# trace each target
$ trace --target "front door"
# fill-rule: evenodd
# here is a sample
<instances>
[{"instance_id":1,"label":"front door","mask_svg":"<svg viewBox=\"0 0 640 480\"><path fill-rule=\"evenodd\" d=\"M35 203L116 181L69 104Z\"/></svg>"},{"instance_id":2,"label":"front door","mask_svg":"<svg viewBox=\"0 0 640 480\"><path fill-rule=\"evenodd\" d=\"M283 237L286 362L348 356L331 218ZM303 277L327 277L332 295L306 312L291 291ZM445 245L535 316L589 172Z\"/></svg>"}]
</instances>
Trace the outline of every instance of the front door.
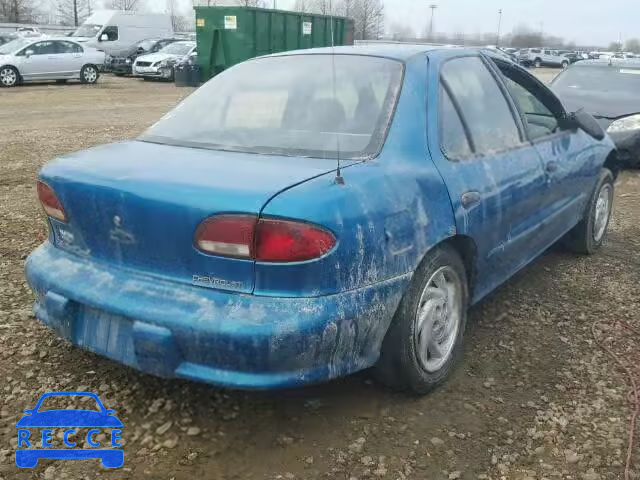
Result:
<instances>
[{"instance_id":1,"label":"front door","mask_svg":"<svg viewBox=\"0 0 640 480\"><path fill-rule=\"evenodd\" d=\"M438 88L430 96L439 98L439 107L429 123L430 150L436 164L447 185L456 218L457 234L471 237L476 244L478 271L474 300L478 300L539 254L543 247L538 236L539 218L538 206L544 194L545 178L539 156L525 137L520 119L510 98L485 59L480 55L448 58L438 67L437 63L430 66L430 88Z\"/></svg>"},{"instance_id":2,"label":"front door","mask_svg":"<svg viewBox=\"0 0 640 480\"><path fill-rule=\"evenodd\" d=\"M27 47L20 53L22 60L19 67L22 77L26 80L48 79L56 76L58 72L56 60L56 48L55 41L47 40L49 41L41 41Z\"/></svg>"},{"instance_id":3,"label":"front door","mask_svg":"<svg viewBox=\"0 0 640 480\"><path fill-rule=\"evenodd\" d=\"M73 42L67 41L57 41L57 52L56 59L61 77L78 77L83 64L83 50L81 46Z\"/></svg>"},{"instance_id":4,"label":"front door","mask_svg":"<svg viewBox=\"0 0 640 480\"><path fill-rule=\"evenodd\" d=\"M594 187L592 180L594 174L589 169L596 164L593 143L584 132L562 128L563 109L553 94L534 77L521 69L496 61L505 83L517 105L524 123L527 135L538 153L544 168L545 182L545 193L539 206L543 219L544 228L541 232L548 246L563 235L582 218L588 200Z\"/></svg>"}]
</instances>

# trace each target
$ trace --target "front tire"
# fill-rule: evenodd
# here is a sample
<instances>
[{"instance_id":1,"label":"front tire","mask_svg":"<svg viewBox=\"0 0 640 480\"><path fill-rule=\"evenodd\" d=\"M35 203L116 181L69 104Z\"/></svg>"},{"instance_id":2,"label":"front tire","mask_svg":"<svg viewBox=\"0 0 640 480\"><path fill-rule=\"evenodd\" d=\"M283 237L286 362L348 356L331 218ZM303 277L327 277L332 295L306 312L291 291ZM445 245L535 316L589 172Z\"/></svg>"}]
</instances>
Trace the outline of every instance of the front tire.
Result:
<instances>
[{"instance_id":1,"label":"front tire","mask_svg":"<svg viewBox=\"0 0 640 480\"><path fill-rule=\"evenodd\" d=\"M450 375L461 354L469 300L467 275L461 257L449 246L441 246L436 248L425 257L415 273L411 285L402 300L383 343L381 356L374 370L375 377L382 383L394 389L408 391L421 395L428 393L443 383Z\"/></svg>"},{"instance_id":2,"label":"front tire","mask_svg":"<svg viewBox=\"0 0 640 480\"><path fill-rule=\"evenodd\" d=\"M95 84L98 80L99 76L99 72L97 67L93 65L85 65L82 69L80 75L80 79L83 84Z\"/></svg>"},{"instance_id":3,"label":"front tire","mask_svg":"<svg viewBox=\"0 0 640 480\"><path fill-rule=\"evenodd\" d=\"M540 68L542 67L542 63L541 59L535 59L534 64L535 68Z\"/></svg>"},{"instance_id":4,"label":"front tire","mask_svg":"<svg viewBox=\"0 0 640 480\"><path fill-rule=\"evenodd\" d=\"M9 88L17 86L20 80L20 76L18 71L13 67L9 66L5 66L0 69L0 86L7 88Z\"/></svg>"},{"instance_id":5,"label":"front tire","mask_svg":"<svg viewBox=\"0 0 640 480\"><path fill-rule=\"evenodd\" d=\"M565 61L563 61L561 65L562 69L567 69L569 66L569 62Z\"/></svg>"},{"instance_id":6,"label":"front tire","mask_svg":"<svg viewBox=\"0 0 640 480\"><path fill-rule=\"evenodd\" d=\"M585 216L581 222L568 234L567 238L569 246L574 252L587 255L592 255L602 246L606 238L607 231L611 216L614 196L614 178L612 173L609 169L603 168L596 188L589 202Z\"/></svg>"}]
</instances>

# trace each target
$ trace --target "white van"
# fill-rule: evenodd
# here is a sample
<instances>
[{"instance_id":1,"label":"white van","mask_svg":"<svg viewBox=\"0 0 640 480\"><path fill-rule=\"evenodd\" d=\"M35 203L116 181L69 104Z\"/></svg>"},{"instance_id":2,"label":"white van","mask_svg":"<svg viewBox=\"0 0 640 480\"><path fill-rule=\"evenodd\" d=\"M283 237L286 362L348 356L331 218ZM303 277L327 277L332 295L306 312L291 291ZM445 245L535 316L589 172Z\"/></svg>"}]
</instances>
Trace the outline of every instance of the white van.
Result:
<instances>
[{"instance_id":1,"label":"white van","mask_svg":"<svg viewBox=\"0 0 640 480\"><path fill-rule=\"evenodd\" d=\"M167 38L172 37L174 33L170 15L164 14L152 14L127 11L101 10L91 15L70 37L79 42L85 42L90 46L105 51L108 55L127 50L142 40L153 38Z\"/></svg>"}]
</instances>

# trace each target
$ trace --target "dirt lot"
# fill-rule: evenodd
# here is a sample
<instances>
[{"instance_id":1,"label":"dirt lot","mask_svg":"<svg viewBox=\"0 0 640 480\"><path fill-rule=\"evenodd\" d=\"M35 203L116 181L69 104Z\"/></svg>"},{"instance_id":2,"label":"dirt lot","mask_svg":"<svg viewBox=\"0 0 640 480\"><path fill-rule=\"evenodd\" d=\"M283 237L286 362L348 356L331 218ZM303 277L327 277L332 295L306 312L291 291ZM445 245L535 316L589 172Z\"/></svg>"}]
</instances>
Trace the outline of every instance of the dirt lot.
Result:
<instances>
[{"instance_id":1,"label":"dirt lot","mask_svg":"<svg viewBox=\"0 0 640 480\"><path fill-rule=\"evenodd\" d=\"M296 391L269 393L234 392L182 381L167 381L147 376L73 347L59 339L36 321L31 312L32 297L23 277L24 259L44 239L44 222L35 196L34 179L40 166L57 155L106 142L134 137L190 91L168 85L104 77L98 86L42 85L0 91L0 462L0 479L133 478L172 479L214 478L219 479L571 479L590 480L623 478L629 420L628 385L613 360L596 345L592 331L621 354L624 362L635 367L640 364L638 342L614 323L621 319L640 329L640 172L625 172L618 181L615 217L607 246L594 258L577 257L558 248L552 250L471 312L465 360L448 385L428 397L414 398L388 392L375 385L365 373L329 384ZM33 471L18 471L13 458L17 437L15 423L25 408L31 408L43 392L54 390L86 390L96 392L124 423L125 466L110 472L94 461L41 461Z\"/></svg>"}]
</instances>

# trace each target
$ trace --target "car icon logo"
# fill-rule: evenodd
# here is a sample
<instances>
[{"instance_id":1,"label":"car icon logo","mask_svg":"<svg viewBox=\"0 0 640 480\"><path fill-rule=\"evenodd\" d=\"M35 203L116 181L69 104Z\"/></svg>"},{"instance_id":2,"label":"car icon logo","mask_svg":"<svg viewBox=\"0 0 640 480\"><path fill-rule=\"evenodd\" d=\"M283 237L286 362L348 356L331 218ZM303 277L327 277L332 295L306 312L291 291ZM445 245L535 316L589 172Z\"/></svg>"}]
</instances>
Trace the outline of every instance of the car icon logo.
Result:
<instances>
[{"instance_id":1,"label":"car icon logo","mask_svg":"<svg viewBox=\"0 0 640 480\"><path fill-rule=\"evenodd\" d=\"M34 468L40 459L100 459L105 468L120 468L124 462L124 452L120 444L122 423L114 414L114 410L105 408L97 395L90 392L68 391L46 393L42 395L33 409L25 409L25 415L15 424L18 428L18 446L15 453L15 463L20 468ZM83 409L70 408L49 410L43 409L43 402L52 397L66 397L89 397L84 399L91 408ZM108 434L108 441L103 440L105 446L97 437L101 434ZM54 429L63 431L62 438L54 434ZM84 439L85 448L76 448Z\"/></svg>"}]
</instances>

